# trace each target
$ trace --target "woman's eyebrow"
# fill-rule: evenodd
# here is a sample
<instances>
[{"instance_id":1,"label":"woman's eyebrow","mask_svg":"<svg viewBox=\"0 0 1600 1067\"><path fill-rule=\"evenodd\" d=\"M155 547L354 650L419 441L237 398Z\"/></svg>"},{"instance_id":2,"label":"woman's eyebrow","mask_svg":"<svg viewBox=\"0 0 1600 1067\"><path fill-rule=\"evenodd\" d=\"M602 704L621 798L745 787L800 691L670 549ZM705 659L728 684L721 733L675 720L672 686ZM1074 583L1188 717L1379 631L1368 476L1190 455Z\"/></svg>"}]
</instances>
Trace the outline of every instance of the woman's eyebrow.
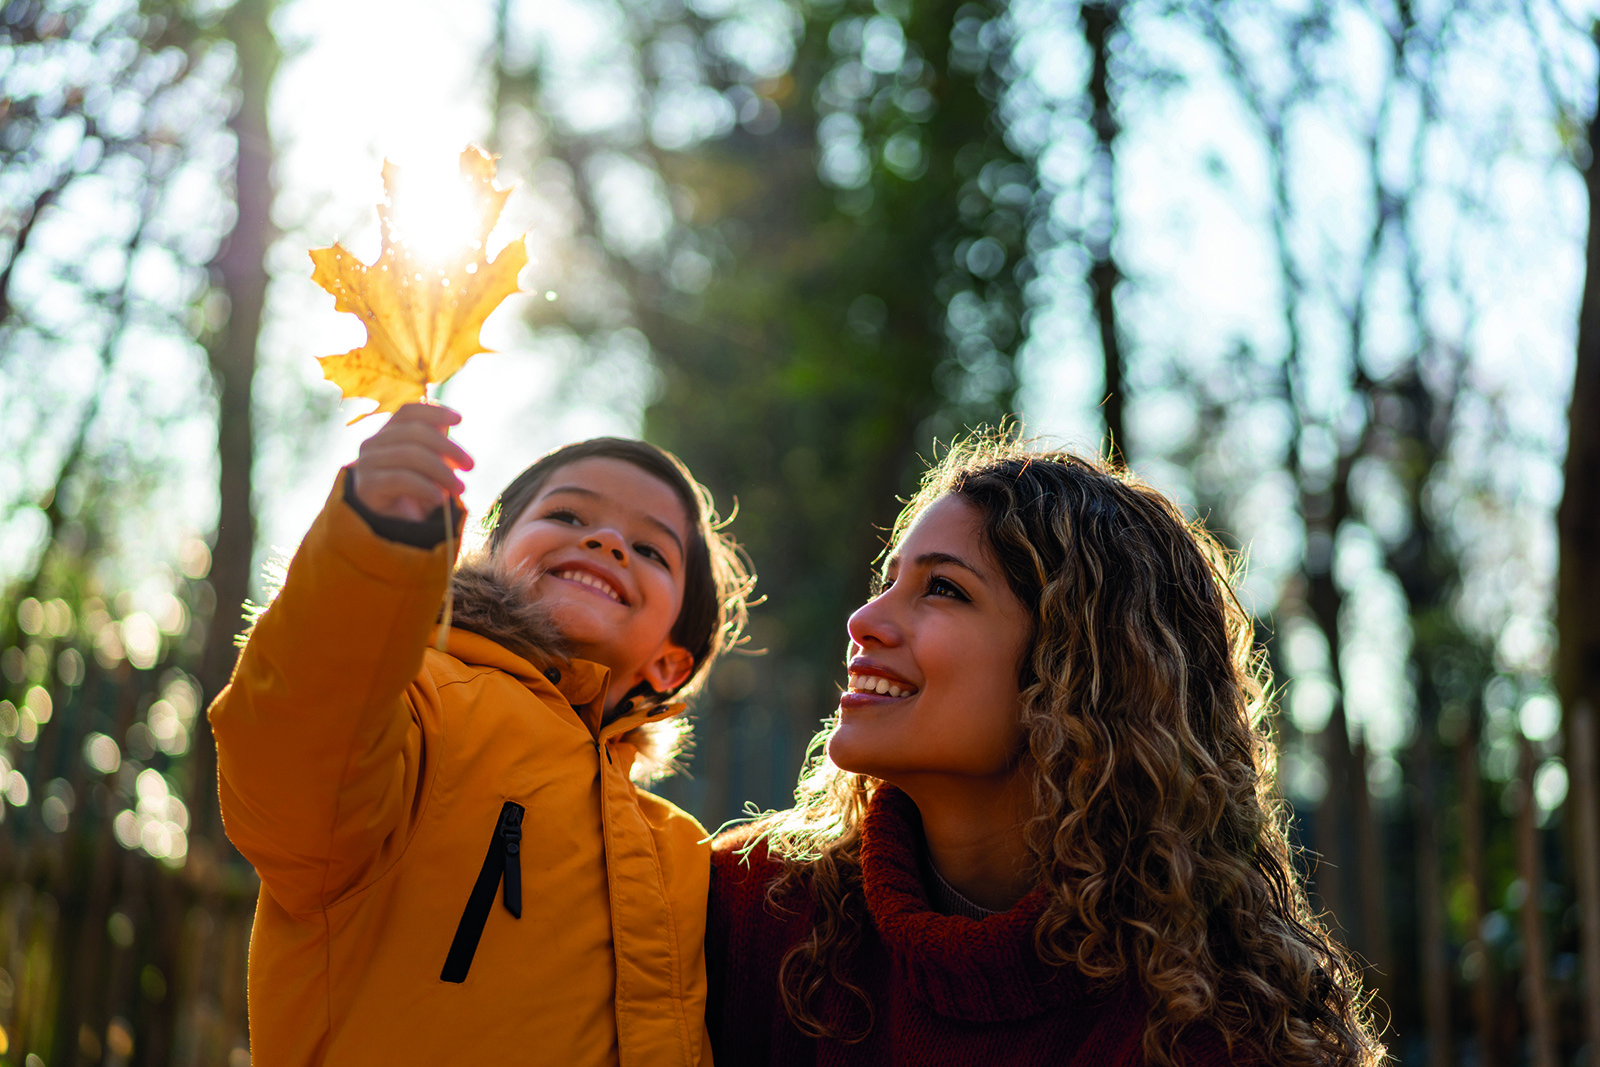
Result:
<instances>
[{"instance_id":1,"label":"woman's eyebrow","mask_svg":"<svg viewBox=\"0 0 1600 1067\"><path fill-rule=\"evenodd\" d=\"M986 575L977 567L958 556L944 552L929 552L917 556L914 560L915 565L925 568L942 564L948 564L961 567L980 579L985 579Z\"/></svg>"},{"instance_id":2,"label":"woman's eyebrow","mask_svg":"<svg viewBox=\"0 0 1600 1067\"><path fill-rule=\"evenodd\" d=\"M942 564L949 564L962 568L981 580L988 580L984 572L957 555L945 552L930 552L916 555L911 561L915 567L926 568ZM886 575L900 566L903 561L901 556L897 553L887 559L883 571Z\"/></svg>"},{"instance_id":3,"label":"woman's eyebrow","mask_svg":"<svg viewBox=\"0 0 1600 1067\"><path fill-rule=\"evenodd\" d=\"M667 522L649 513L639 513L642 519L659 530L672 541L681 557L686 553L681 535ZM610 501L605 495L592 489L576 485L562 485L547 490L541 495L546 499L554 495L565 494L577 495L600 501Z\"/></svg>"}]
</instances>

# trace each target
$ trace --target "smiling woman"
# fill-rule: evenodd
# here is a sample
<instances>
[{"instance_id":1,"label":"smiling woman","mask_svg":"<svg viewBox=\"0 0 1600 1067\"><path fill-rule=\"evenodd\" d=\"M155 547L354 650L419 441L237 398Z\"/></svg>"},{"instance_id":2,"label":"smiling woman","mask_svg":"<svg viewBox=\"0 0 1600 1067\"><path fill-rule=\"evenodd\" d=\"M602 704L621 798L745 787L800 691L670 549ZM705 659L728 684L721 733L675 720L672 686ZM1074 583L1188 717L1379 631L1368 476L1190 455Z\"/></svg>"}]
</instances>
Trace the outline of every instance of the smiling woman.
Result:
<instances>
[{"instance_id":1,"label":"smiling woman","mask_svg":"<svg viewBox=\"0 0 1600 1067\"><path fill-rule=\"evenodd\" d=\"M1003 911L1025 895L1035 880L1020 836L1003 832L1024 822L1030 809L1027 779L1019 754L1024 746L1019 679L1029 636L1028 616L984 539L981 511L960 496L945 495L919 514L892 550L883 573L881 591L850 617L849 687L840 697L838 721L826 744L833 765L893 783L917 800L925 825L939 826L942 833L928 838L933 868L977 905Z\"/></svg>"},{"instance_id":2,"label":"smiling woman","mask_svg":"<svg viewBox=\"0 0 1600 1067\"><path fill-rule=\"evenodd\" d=\"M850 618L849 683L820 757L799 784L796 806L725 833L715 845L708 955L711 1033L719 1060L780 1064L1014 1063L1370 1065L1381 1057L1351 968L1310 912L1291 859L1263 727L1265 679L1226 553L1168 500L1124 473L1064 452L1030 452L1001 438L980 438L950 451L897 521L877 593Z\"/></svg>"}]
</instances>

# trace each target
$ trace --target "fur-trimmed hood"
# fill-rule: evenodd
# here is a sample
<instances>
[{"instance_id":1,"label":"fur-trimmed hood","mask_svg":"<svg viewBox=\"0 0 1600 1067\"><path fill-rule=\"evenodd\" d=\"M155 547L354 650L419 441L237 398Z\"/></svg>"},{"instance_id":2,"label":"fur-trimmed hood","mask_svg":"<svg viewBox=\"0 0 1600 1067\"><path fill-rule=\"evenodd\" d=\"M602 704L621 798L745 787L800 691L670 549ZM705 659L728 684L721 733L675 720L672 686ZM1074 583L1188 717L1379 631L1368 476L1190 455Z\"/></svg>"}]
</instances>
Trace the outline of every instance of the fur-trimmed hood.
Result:
<instances>
[{"instance_id":1,"label":"fur-trimmed hood","mask_svg":"<svg viewBox=\"0 0 1600 1067\"><path fill-rule=\"evenodd\" d=\"M570 656L570 648L543 605L525 594L526 579L481 551L462 559L452 576L451 626L484 636L542 669L563 664ZM683 762L693 748L692 725L683 713L669 718L639 725L620 738L637 750L631 773L636 784L645 785L684 771Z\"/></svg>"}]
</instances>

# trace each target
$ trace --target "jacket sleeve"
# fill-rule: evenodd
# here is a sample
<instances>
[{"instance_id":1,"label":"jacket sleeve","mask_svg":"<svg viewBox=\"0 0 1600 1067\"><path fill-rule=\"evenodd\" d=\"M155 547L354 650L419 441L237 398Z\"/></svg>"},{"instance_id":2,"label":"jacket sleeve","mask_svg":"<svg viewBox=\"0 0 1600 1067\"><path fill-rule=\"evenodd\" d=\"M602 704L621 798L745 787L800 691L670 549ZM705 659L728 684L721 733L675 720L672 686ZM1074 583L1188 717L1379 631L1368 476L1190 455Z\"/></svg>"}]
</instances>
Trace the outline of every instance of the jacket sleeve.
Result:
<instances>
[{"instance_id":1,"label":"jacket sleeve","mask_svg":"<svg viewBox=\"0 0 1600 1067\"><path fill-rule=\"evenodd\" d=\"M363 885L403 848L406 818L418 801L426 744L425 723L437 724L437 693L420 672L449 577L450 563L444 544L424 550L377 536L345 500L343 472L291 563L281 590L250 633L230 683L208 711L217 746L219 792L225 830L277 901L292 913L312 912Z\"/></svg>"}]
</instances>

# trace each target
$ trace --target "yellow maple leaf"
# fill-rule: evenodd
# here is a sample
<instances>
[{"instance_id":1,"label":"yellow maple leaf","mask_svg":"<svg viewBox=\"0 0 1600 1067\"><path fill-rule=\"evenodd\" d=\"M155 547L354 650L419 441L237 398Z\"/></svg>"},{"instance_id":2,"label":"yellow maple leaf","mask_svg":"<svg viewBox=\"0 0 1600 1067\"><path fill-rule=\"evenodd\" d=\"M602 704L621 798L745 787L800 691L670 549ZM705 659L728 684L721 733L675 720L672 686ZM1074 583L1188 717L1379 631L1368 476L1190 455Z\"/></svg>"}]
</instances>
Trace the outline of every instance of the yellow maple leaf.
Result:
<instances>
[{"instance_id":1,"label":"yellow maple leaf","mask_svg":"<svg viewBox=\"0 0 1600 1067\"><path fill-rule=\"evenodd\" d=\"M327 379L340 386L344 398L365 397L379 405L351 422L425 398L428 385L445 382L473 355L484 351L479 332L486 317L510 294L518 291L517 275L528 260L523 236L511 241L493 260L487 259L487 242L511 189L495 187L495 158L469 146L460 156L460 173L470 193L475 231L456 253L432 262L407 242L394 214L400 170L386 161L383 168L385 202L378 206L383 242L378 259L369 266L341 245L312 250L313 279L336 298L336 310L355 313L367 325L367 344L343 354L318 358Z\"/></svg>"}]
</instances>

